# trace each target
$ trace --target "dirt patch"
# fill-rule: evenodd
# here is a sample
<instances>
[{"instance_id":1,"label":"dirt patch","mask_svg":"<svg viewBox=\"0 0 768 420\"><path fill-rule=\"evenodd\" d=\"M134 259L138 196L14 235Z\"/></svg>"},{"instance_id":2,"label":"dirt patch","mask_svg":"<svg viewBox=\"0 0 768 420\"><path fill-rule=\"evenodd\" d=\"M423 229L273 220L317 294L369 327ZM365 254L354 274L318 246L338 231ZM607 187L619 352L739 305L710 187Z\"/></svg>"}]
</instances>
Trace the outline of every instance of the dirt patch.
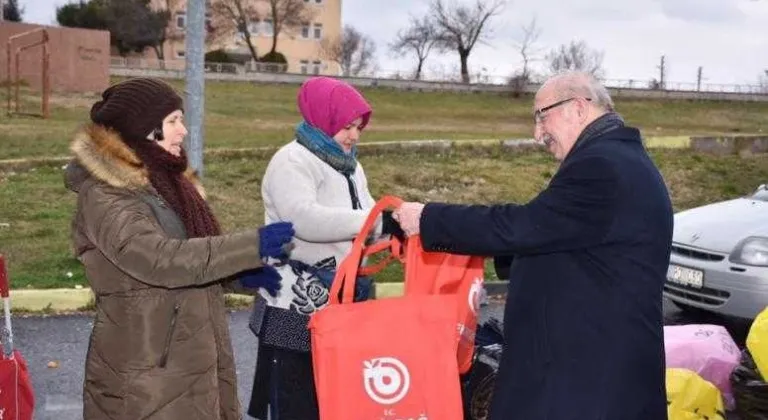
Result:
<instances>
[{"instance_id":1,"label":"dirt patch","mask_svg":"<svg viewBox=\"0 0 768 420\"><path fill-rule=\"evenodd\" d=\"M63 127L62 125L44 124L38 122L42 120L30 120L26 124L21 124L17 122L10 122L8 123L4 122L0 123L0 131L9 136L21 136L32 135L36 136L48 134L60 133L65 129L70 127Z\"/></svg>"},{"instance_id":2,"label":"dirt patch","mask_svg":"<svg viewBox=\"0 0 768 420\"><path fill-rule=\"evenodd\" d=\"M476 122L468 123L460 122L460 123L446 121L442 122L436 122L405 124L372 123L369 130L377 132L396 131L420 131L443 132L464 132L468 131L475 132L531 132L533 127L529 124L516 122L494 123L480 123Z\"/></svg>"},{"instance_id":3,"label":"dirt patch","mask_svg":"<svg viewBox=\"0 0 768 420\"><path fill-rule=\"evenodd\" d=\"M440 133L467 132L532 132L532 125L519 122L510 122L496 123L490 122L482 123L474 122L470 123L451 121L447 121L415 123L390 123L373 120L371 125L365 129L370 132L436 132ZM283 120L267 120L258 118L234 120L222 115L209 115L209 123L221 123L226 122L244 128L268 130L275 130L292 129L296 127L299 119Z\"/></svg>"},{"instance_id":4,"label":"dirt patch","mask_svg":"<svg viewBox=\"0 0 768 420\"><path fill-rule=\"evenodd\" d=\"M207 114L207 123L212 124L225 124L239 127L247 129L274 130L291 129L295 128L298 123L299 119L281 121L272 119L267 120L256 118L251 119L247 118L236 119L220 114Z\"/></svg>"},{"instance_id":5,"label":"dirt patch","mask_svg":"<svg viewBox=\"0 0 768 420\"><path fill-rule=\"evenodd\" d=\"M90 108L94 102L100 98L100 96L96 94L54 94L49 97L49 105L53 107L58 107L71 109L78 108ZM20 95L20 101L29 105L36 105L41 104L42 96L40 93L34 94L27 92Z\"/></svg>"},{"instance_id":6,"label":"dirt patch","mask_svg":"<svg viewBox=\"0 0 768 420\"><path fill-rule=\"evenodd\" d=\"M93 94L86 95L65 95L52 97L49 104L56 106L66 108L85 108L90 109L94 102L100 99L100 96Z\"/></svg>"}]
</instances>

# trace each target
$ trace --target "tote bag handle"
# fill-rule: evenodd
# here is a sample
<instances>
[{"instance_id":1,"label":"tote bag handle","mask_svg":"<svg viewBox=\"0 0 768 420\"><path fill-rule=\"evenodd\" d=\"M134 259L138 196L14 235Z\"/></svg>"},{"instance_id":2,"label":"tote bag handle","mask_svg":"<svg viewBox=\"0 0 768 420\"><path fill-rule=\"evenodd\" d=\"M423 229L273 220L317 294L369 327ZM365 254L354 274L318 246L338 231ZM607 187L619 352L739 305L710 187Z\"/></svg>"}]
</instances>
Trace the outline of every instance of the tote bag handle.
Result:
<instances>
[{"instance_id":1,"label":"tote bag handle","mask_svg":"<svg viewBox=\"0 0 768 420\"><path fill-rule=\"evenodd\" d=\"M401 255L403 244L395 237L389 240L378 242L366 248L365 241L369 236L378 218L386 209L399 207L404 201L396 196L383 196L370 211L365 223L355 239L350 251L338 268L330 290L330 304L351 303L353 299L356 281L358 274L370 274L380 271L394 259ZM361 268L360 264L363 257L387 250L391 252L392 256L371 266ZM340 290L343 298L339 300Z\"/></svg>"}]
</instances>

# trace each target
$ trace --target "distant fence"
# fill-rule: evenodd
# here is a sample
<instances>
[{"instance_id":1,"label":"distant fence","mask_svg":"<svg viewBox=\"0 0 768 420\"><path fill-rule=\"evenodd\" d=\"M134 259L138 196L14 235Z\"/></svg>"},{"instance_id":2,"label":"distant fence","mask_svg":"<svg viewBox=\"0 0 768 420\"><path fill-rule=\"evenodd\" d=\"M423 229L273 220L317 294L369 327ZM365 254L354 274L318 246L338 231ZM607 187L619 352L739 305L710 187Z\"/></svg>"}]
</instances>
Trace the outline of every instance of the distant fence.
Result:
<instances>
[{"instance_id":1,"label":"distant fence","mask_svg":"<svg viewBox=\"0 0 768 420\"><path fill-rule=\"evenodd\" d=\"M116 57L114 56L110 58L110 65L112 69L172 70L185 72L185 60L178 59L166 60L150 59L139 57ZM246 64L211 62L205 62L204 67L206 72L232 74L242 74L258 72L284 73L287 69L287 64L250 62Z\"/></svg>"},{"instance_id":2,"label":"distant fence","mask_svg":"<svg viewBox=\"0 0 768 420\"><path fill-rule=\"evenodd\" d=\"M764 86L755 84L727 84L682 82L664 82L663 86L655 80L650 81L637 79L603 79L602 81L605 86L618 89L666 90L673 91L725 93L768 95L768 86Z\"/></svg>"},{"instance_id":3,"label":"distant fence","mask_svg":"<svg viewBox=\"0 0 768 420\"><path fill-rule=\"evenodd\" d=\"M768 94L760 86L712 84L701 86L702 90L691 90L690 84L678 83L664 83L665 89L650 89L647 82L627 80L607 79L604 83L614 97L627 98L739 101L768 102ZM431 91L479 92L533 94L540 87L537 82L514 87L504 83L462 83L454 81L428 80L412 80L400 78L374 77L339 77L358 87L384 87L403 90ZM205 62L206 80L231 81L240 81L258 83L275 83L300 84L310 75L285 72L285 65L266 63L250 63L246 65L231 63L215 63ZM133 77L138 76L150 76L163 78L180 79L185 77L185 60L156 60L136 58L113 57L110 71L113 76ZM706 92L704 88L713 89Z\"/></svg>"}]
</instances>

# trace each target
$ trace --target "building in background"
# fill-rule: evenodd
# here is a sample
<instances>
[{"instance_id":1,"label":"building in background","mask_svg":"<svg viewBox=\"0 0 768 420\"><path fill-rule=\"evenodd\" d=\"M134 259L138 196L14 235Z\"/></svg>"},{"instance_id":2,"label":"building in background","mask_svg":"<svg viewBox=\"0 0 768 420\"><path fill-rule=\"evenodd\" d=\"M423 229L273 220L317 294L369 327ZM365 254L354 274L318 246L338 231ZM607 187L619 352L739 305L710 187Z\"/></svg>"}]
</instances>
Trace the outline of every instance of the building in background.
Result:
<instances>
[{"instance_id":1,"label":"building in background","mask_svg":"<svg viewBox=\"0 0 768 420\"><path fill-rule=\"evenodd\" d=\"M277 51L285 56L288 66L287 71L292 73L334 75L341 74L338 64L323 57L322 48L323 40L331 41L341 36L341 0L303 0L312 12L313 18L298 28L283 28L278 37ZM163 55L167 63L166 68L179 68L185 58L186 0L152 0L152 6L157 9L166 9L170 11L170 17L166 40L163 46ZM270 17L268 0L240 0L258 8L260 18L249 23L248 28L258 57L262 57L269 52L272 44L273 24ZM206 51L222 50L233 56L248 62L253 60L242 33L234 31L226 36L216 35L206 46ZM146 59L150 60L158 58L152 49L146 49L142 55ZM212 28L214 19L220 19L213 16L209 5L207 15L207 26ZM228 1L234 0L210 0L207 2Z\"/></svg>"},{"instance_id":2,"label":"building in background","mask_svg":"<svg viewBox=\"0 0 768 420\"><path fill-rule=\"evenodd\" d=\"M43 45L37 45L21 51L16 62L16 52L18 48L35 44L43 41L43 30L48 34L49 72L50 89L55 92L90 93L101 92L109 86L110 35L108 31L76 28L57 27L5 21L0 24L0 43L6 51L9 39L13 38L11 48L11 84L17 76L22 85L39 92L43 85ZM7 51L0 53L0 81L7 82L9 65Z\"/></svg>"}]
</instances>

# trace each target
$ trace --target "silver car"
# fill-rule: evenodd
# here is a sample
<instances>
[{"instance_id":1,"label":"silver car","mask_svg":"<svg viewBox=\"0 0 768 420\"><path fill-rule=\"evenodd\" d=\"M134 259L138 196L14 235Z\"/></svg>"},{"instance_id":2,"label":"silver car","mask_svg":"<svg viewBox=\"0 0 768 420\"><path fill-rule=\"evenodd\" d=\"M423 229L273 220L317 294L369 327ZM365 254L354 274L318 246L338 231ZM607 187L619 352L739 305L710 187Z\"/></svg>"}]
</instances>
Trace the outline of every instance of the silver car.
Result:
<instances>
[{"instance_id":1,"label":"silver car","mask_svg":"<svg viewBox=\"0 0 768 420\"><path fill-rule=\"evenodd\" d=\"M742 318L753 319L768 305L768 187L762 184L752 195L745 197L695 208L677 213L674 217L674 228L671 258L663 294L684 310L697 311L709 311Z\"/></svg>"}]
</instances>

